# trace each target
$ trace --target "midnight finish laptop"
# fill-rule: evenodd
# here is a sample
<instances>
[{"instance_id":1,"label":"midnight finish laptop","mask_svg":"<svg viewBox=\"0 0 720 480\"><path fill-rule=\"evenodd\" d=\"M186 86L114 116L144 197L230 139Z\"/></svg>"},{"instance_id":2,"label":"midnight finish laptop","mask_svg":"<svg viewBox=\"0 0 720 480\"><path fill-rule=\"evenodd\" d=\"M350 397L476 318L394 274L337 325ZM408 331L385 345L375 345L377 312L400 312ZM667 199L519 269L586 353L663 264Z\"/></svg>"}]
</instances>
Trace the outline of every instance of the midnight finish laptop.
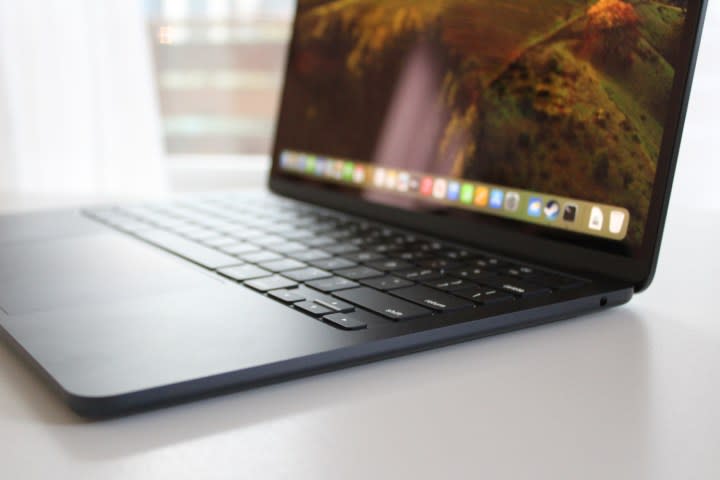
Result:
<instances>
[{"instance_id":1,"label":"midnight finish laptop","mask_svg":"<svg viewBox=\"0 0 720 480\"><path fill-rule=\"evenodd\" d=\"M164 202L2 217L0 221L0 326L5 335L47 378L73 410L85 416L105 416L245 388L536 325L622 304L650 285L656 263L706 2L601 0L513 1L300 0L292 37L267 193L221 193L180 197Z\"/></svg>"}]
</instances>

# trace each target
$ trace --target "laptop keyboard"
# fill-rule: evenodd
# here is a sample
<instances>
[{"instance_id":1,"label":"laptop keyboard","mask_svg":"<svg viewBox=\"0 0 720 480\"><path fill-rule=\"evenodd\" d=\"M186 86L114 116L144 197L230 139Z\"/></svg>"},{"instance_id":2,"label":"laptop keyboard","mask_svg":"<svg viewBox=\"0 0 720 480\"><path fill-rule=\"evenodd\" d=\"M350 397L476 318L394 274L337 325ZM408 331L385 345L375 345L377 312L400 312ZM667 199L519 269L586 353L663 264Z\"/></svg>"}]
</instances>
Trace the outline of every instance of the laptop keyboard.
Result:
<instances>
[{"instance_id":1,"label":"laptop keyboard","mask_svg":"<svg viewBox=\"0 0 720 480\"><path fill-rule=\"evenodd\" d=\"M237 193L204 196L161 204L87 210L86 214L96 220L161 248L340 329L358 330L387 321L404 321L427 316L459 311L530 297L552 295L555 291L576 288L586 284L587 280L515 261L331 210L277 197Z\"/></svg>"}]
</instances>

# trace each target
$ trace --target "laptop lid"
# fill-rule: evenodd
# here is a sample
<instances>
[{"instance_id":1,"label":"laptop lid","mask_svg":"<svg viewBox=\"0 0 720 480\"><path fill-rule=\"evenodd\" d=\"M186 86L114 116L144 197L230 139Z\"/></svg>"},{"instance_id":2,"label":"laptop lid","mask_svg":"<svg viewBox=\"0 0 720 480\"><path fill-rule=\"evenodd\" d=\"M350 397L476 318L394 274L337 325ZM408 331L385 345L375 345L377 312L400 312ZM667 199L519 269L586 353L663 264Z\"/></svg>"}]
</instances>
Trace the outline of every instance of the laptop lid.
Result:
<instances>
[{"instance_id":1,"label":"laptop lid","mask_svg":"<svg viewBox=\"0 0 720 480\"><path fill-rule=\"evenodd\" d=\"M506 3L488 0L298 0L273 154L270 188L276 192L396 223L498 251L580 271L592 271L633 283L639 291L648 285L654 272L698 46L706 1L556 0L519 0Z\"/></svg>"}]
</instances>

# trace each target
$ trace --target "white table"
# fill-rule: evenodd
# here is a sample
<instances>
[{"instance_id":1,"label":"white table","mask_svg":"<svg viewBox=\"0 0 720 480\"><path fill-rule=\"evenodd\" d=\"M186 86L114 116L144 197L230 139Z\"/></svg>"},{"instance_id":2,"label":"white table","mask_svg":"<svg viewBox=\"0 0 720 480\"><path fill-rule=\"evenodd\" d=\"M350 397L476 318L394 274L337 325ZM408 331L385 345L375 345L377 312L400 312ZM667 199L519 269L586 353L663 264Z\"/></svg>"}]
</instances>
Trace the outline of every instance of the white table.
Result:
<instances>
[{"instance_id":1,"label":"white table","mask_svg":"<svg viewBox=\"0 0 720 480\"><path fill-rule=\"evenodd\" d=\"M0 343L0 479L52 478L101 479L167 478L179 479L250 478L334 479L343 478L428 478L635 480L720 479L720 253L720 210L717 206L720 141L720 97L717 93L720 71L715 61L720 35L715 26L701 61L660 266L653 287L626 306L573 320L382 362L106 422L88 423L73 416L4 343ZM15 210L49 201L35 198L2 199Z\"/></svg>"}]
</instances>

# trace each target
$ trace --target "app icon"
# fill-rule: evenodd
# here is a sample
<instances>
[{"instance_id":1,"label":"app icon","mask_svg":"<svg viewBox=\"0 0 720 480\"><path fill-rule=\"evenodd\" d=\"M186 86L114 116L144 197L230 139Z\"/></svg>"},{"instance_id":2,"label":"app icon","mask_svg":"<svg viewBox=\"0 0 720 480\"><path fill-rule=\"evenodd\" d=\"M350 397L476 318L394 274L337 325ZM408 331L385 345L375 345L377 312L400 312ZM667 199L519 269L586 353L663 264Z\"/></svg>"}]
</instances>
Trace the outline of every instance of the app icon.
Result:
<instances>
[{"instance_id":1,"label":"app icon","mask_svg":"<svg viewBox=\"0 0 720 480\"><path fill-rule=\"evenodd\" d=\"M325 160L325 162L322 169L322 175L326 176L327 177L332 177L333 173L333 169L335 164L336 163L331 160Z\"/></svg>"},{"instance_id":2,"label":"app icon","mask_svg":"<svg viewBox=\"0 0 720 480\"><path fill-rule=\"evenodd\" d=\"M437 199L444 199L447 192L448 182L444 179L438 178L434 180L433 192L433 196Z\"/></svg>"},{"instance_id":3,"label":"app icon","mask_svg":"<svg viewBox=\"0 0 720 480\"><path fill-rule=\"evenodd\" d=\"M342 175L343 180L348 181L352 181L355 166L353 162L345 162L343 166Z\"/></svg>"},{"instance_id":4,"label":"app icon","mask_svg":"<svg viewBox=\"0 0 720 480\"><path fill-rule=\"evenodd\" d=\"M396 189L397 183L397 171L393 170L388 170L386 175L385 182L385 188L392 190Z\"/></svg>"},{"instance_id":5,"label":"app icon","mask_svg":"<svg viewBox=\"0 0 720 480\"><path fill-rule=\"evenodd\" d=\"M433 178L427 176L422 178L420 185L420 192L422 195L429 196L432 194L433 188Z\"/></svg>"},{"instance_id":6,"label":"app icon","mask_svg":"<svg viewBox=\"0 0 720 480\"><path fill-rule=\"evenodd\" d=\"M409 185L410 177L409 173L405 172L400 172L397 177L397 190L401 192L407 192L409 189Z\"/></svg>"},{"instance_id":7,"label":"app icon","mask_svg":"<svg viewBox=\"0 0 720 480\"><path fill-rule=\"evenodd\" d=\"M373 185L377 188L381 188L384 186L386 174L386 170L383 168L378 168L374 170L373 181Z\"/></svg>"},{"instance_id":8,"label":"app icon","mask_svg":"<svg viewBox=\"0 0 720 480\"><path fill-rule=\"evenodd\" d=\"M285 169L292 170L296 170L298 167L298 160L297 155L291 152L284 152L284 156L281 162L284 160L284 165Z\"/></svg>"},{"instance_id":9,"label":"app icon","mask_svg":"<svg viewBox=\"0 0 720 480\"><path fill-rule=\"evenodd\" d=\"M527 212L529 216L534 217L539 217L542 215L543 205L542 199L535 197L530 197L528 205L528 210Z\"/></svg>"},{"instance_id":10,"label":"app icon","mask_svg":"<svg viewBox=\"0 0 720 480\"><path fill-rule=\"evenodd\" d=\"M315 169L316 161L316 157L314 156L309 156L306 158L305 165L305 171L309 173L313 173Z\"/></svg>"},{"instance_id":11,"label":"app icon","mask_svg":"<svg viewBox=\"0 0 720 480\"><path fill-rule=\"evenodd\" d=\"M588 226L589 229L598 231L602 230L604 222L604 215L602 210L600 207L594 206L591 210L590 218Z\"/></svg>"},{"instance_id":12,"label":"app icon","mask_svg":"<svg viewBox=\"0 0 720 480\"><path fill-rule=\"evenodd\" d=\"M284 150L281 154L280 159L280 164L283 169L288 169L290 162L290 157L289 152L285 151Z\"/></svg>"},{"instance_id":13,"label":"app icon","mask_svg":"<svg viewBox=\"0 0 720 480\"><path fill-rule=\"evenodd\" d=\"M337 180L341 180L342 178L343 170L344 166L344 162L336 160L337 161L332 162L332 172L328 175Z\"/></svg>"},{"instance_id":14,"label":"app icon","mask_svg":"<svg viewBox=\"0 0 720 480\"><path fill-rule=\"evenodd\" d=\"M576 204L565 204L563 211L563 221L572 223L576 221L578 208Z\"/></svg>"},{"instance_id":15,"label":"app icon","mask_svg":"<svg viewBox=\"0 0 720 480\"><path fill-rule=\"evenodd\" d=\"M625 224L626 216L625 212L621 211L613 210L610 215L609 228L610 232L617 235L621 233Z\"/></svg>"},{"instance_id":16,"label":"app icon","mask_svg":"<svg viewBox=\"0 0 720 480\"><path fill-rule=\"evenodd\" d=\"M314 172L316 176L321 176L325 173L328 162L326 159L322 158L318 158L316 161L315 170Z\"/></svg>"},{"instance_id":17,"label":"app icon","mask_svg":"<svg viewBox=\"0 0 720 480\"><path fill-rule=\"evenodd\" d=\"M473 195L475 190L474 185L467 183L463 183L461 190L460 199L462 203L469 204L473 204Z\"/></svg>"},{"instance_id":18,"label":"app icon","mask_svg":"<svg viewBox=\"0 0 720 480\"><path fill-rule=\"evenodd\" d=\"M419 192L420 191L421 181L421 177L417 175L412 175L410 176L409 185L409 191L415 193Z\"/></svg>"},{"instance_id":19,"label":"app icon","mask_svg":"<svg viewBox=\"0 0 720 480\"><path fill-rule=\"evenodd\" d=\"M455 201L459 200L460 196L460 183L456 181L452 181L448 183L447 199L451 201Z\"/></svg>"},{"instance_id":20,"label":"app icon","mask_svg":"<svg viewBox=\"0 0 720 480\"><path fill-rule=\"evenodd\" d=\"M505 197L505 201L504 206L505 210L511 212L515 212L519 209L520 197L519 193L515 192L508 192Z\"/></svg>"},{"instance_id":21,"label":"app icon","mask_svg":"<svg viewBox=\"0 0 720 480\"><path fill-rule=\"evenodd\" d=\"M494 189L490 191L490 196L489 203L490 207L495 209L499 209L503 207L504 192L498 189Z\"/></svg>"},{"instance_id":22,"label":"app icon","mask_svg":"<svg viewBox=\"0 0 720 480\"><path fill-rule=\"evenodd\" d=\"M474 200L474 204L479 207L483 207L487 206L488 202L489 195L489 191L487 187L479 186L475 192Z\"/></svg>"},{"instance_id":23,"label":"app icon","mask_svg":"<svg viewBox=\"0 0 720 480\"><path fill-rule=\"evenodd\" d=\"M545 216L548 220L553 221L557 220L560 212L560 206L558 202L554 200L549 200L544 209Z\"/></svg>"},{"instance_id":24,"label":"app icon","mask_svg":"<svg viewBox=\"0 0 720 480\"><path fill-rule=\"evenodd\" d=\"M355 170L353 174L353 182L357 184L361 184L364 183L366 176L365 168L363 166L359 165L355 167Z\"/></svg>"}]
</instances>

